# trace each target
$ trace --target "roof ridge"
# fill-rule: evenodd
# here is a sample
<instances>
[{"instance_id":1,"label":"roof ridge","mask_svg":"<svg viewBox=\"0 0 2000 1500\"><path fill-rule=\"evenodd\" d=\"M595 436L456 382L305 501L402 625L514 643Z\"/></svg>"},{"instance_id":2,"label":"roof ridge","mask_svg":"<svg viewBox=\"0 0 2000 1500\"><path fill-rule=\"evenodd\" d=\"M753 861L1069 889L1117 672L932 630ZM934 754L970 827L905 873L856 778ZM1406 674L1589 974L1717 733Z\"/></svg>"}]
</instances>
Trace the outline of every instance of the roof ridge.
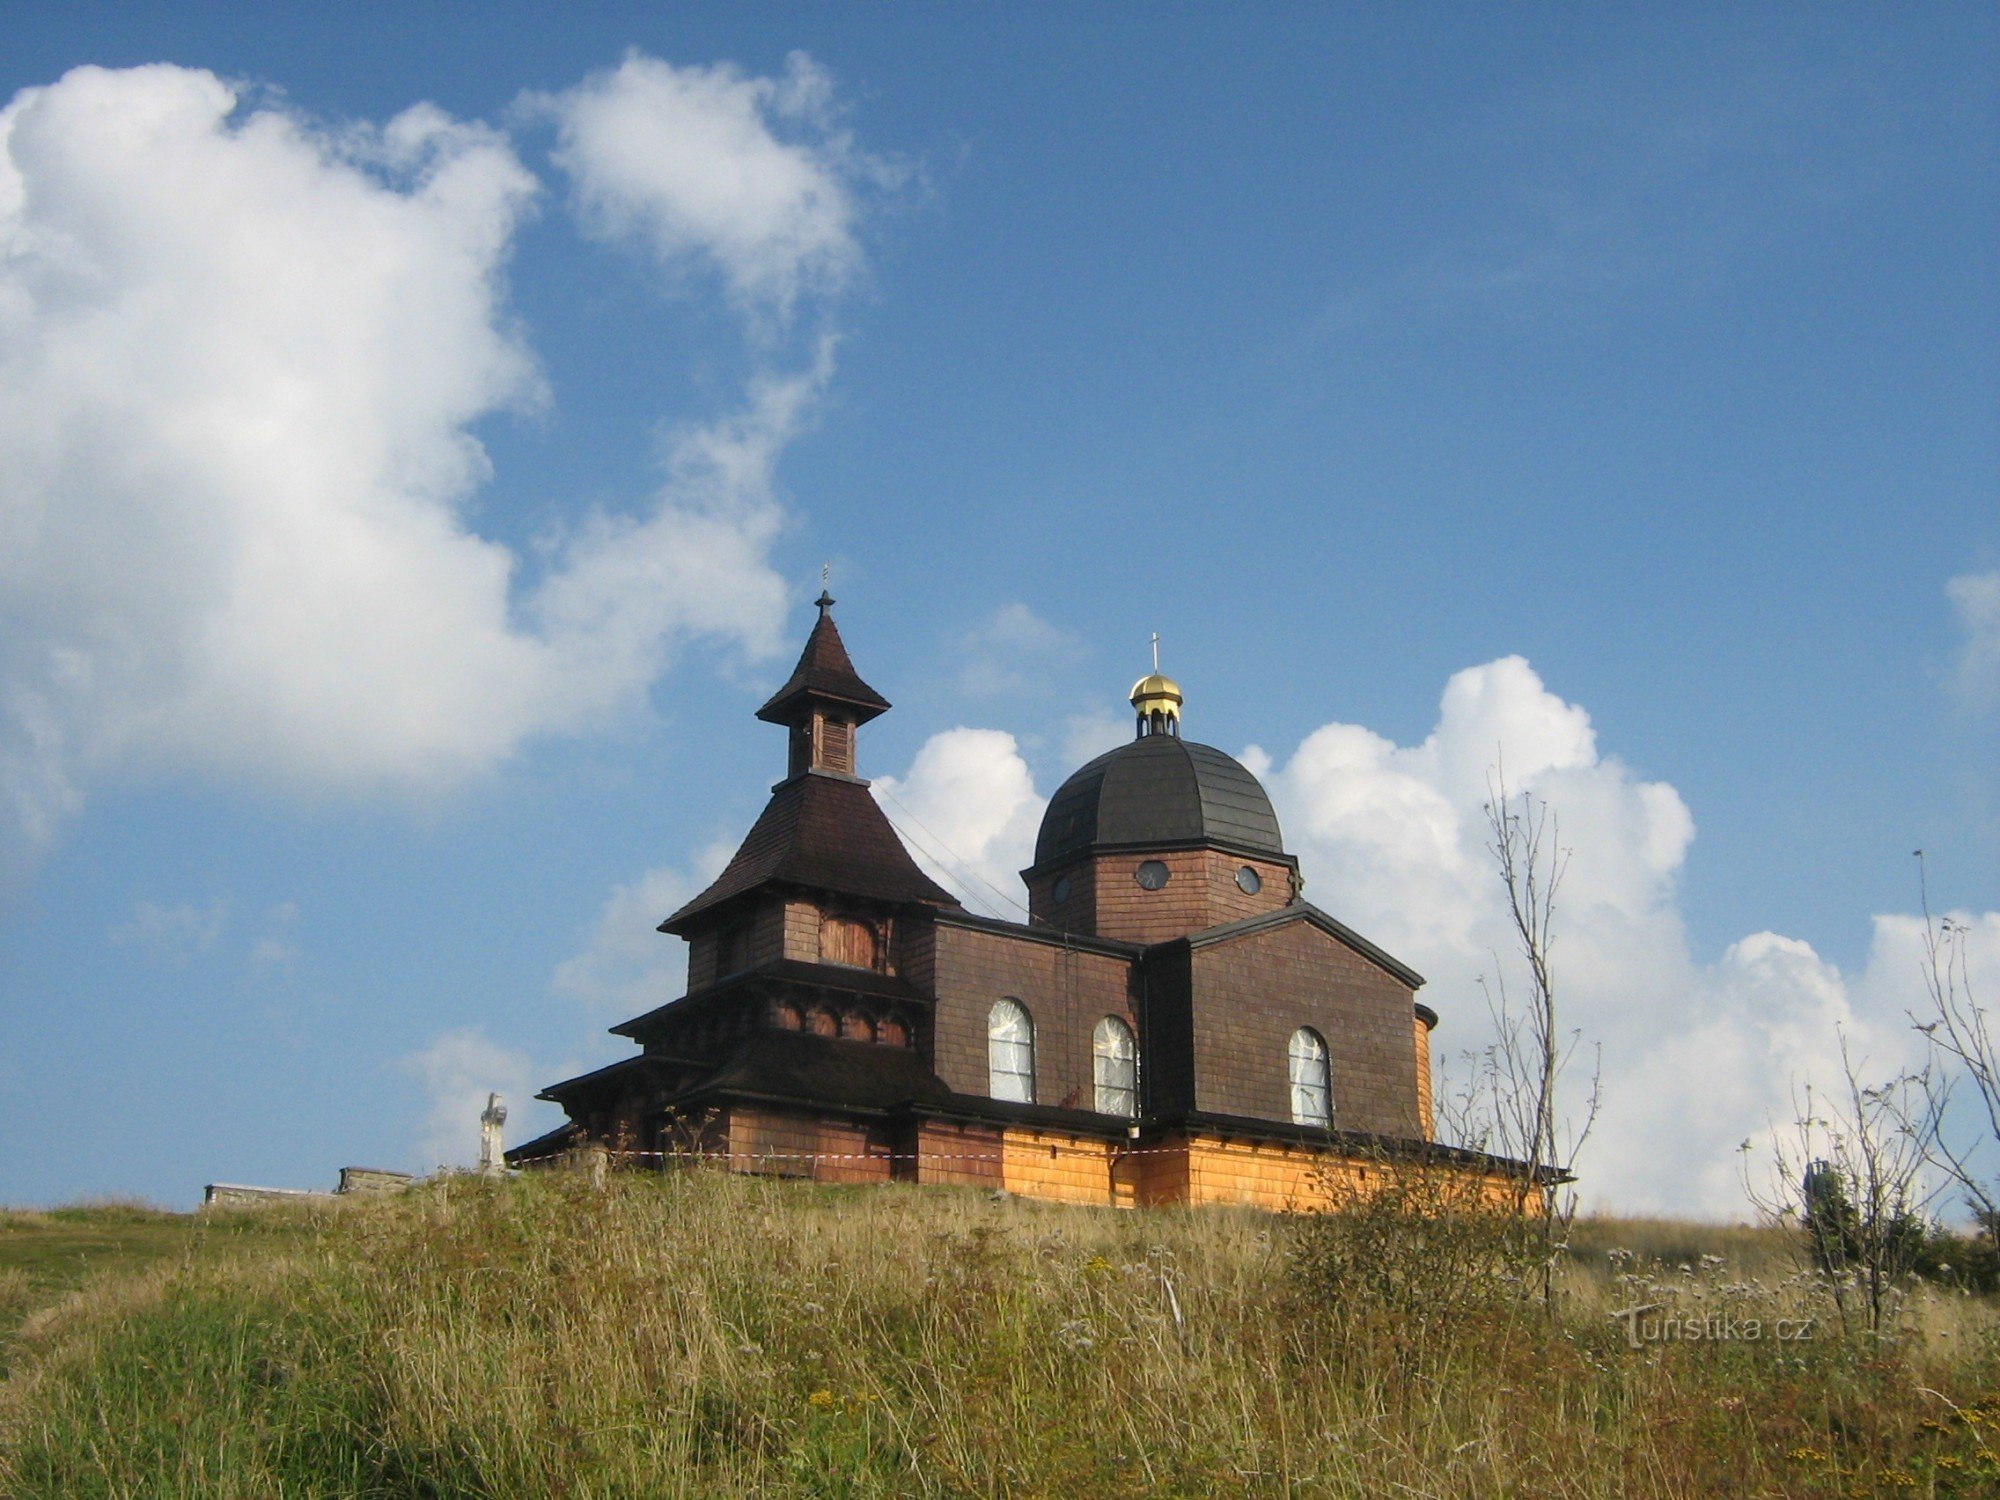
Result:
<instances>
[{"instance_id":1,"label":"roof ridge","mask_svg":"<svg viewBox=\"0 0 2000 1500\"><path fill-rule=\"evenodd\" d=\"M1185 941L1192 947L1201 947L1300 921L1315 926L1417 989L1426 983L1424 976L1316 905L1299 898L1274 910L1222 922L1166 942Z\"/></svg>"}]
</instances>

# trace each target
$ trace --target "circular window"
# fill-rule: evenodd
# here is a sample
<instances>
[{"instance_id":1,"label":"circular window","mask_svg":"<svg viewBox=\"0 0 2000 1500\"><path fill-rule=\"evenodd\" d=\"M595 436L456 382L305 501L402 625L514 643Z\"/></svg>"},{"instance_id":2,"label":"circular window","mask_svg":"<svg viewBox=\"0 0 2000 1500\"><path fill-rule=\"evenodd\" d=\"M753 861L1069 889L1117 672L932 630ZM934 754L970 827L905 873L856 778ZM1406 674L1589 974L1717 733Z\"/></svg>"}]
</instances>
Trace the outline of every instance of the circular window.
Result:
<instances>
[{"instance_id":1,"label":"circular window","mask_svg":"<svg viewBox=\"0 0 2000 1500\"><path fill-rule=\"evenodd\" d=\"M1260 891L1262 883L1260 875L1253 867L1246 865L1239 869L1235 877L1237 885L1246 894L1255 894Z\"/></svg>"},{"instance_id":2,"label":"circular window","mask_svg":"<svg viewBox=\"0 0 2000 1500\"><path fill-rule=\"evenodd\" d=\"M1163 888L1168 882L1170 873L1167 866L1159 860L1146 860L1139 865L1135 871L1134 878L1141 887L1148 890L1157 890Z\"/></svg>"},{"instance_id":3,"label":"circular window","mask_svg":"<svg viewBox=\"0 0 2000 1500\"><path fill-rule=\"evenodd\" d=\"M1072 892L1073 887L1071 879L1067 874L1058 878L1053 887L1052 894L1054 900L1059 903L1068 900Z\"/></svg>"}]
</instances>

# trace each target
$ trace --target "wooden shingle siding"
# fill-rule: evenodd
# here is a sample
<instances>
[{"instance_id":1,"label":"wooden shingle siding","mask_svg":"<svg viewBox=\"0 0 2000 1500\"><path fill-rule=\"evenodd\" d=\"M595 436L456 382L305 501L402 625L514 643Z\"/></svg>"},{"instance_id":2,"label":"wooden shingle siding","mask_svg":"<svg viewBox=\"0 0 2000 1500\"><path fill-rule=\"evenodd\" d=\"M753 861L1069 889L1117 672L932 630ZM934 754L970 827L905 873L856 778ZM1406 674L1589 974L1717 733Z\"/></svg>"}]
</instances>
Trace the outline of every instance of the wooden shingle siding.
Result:
<instances>
[{"instance_id":1,"label":"wooden shingle siding","mask_svg":"<svg viewBox=\"0 0 2000 1500\"><path fill-rule=\"evenodd\" d=\"M1435 1139L1433 1079L1430 1043L1430 1025L1419 1015L1414 1018L1413 1042L1414 1046L1418 1111L1424 1139Z\"/></svg>"},{"instance_id":2,"label":"wooden shingle siding","mask_svg":"<svg viewBox=\"0 0 2000 1500\"><path fill-rule=\"evenodd\" d=\"M1291 1118L1286 1048L1295 1029L1310 1025L1329 1045L1336 1126L1412 1139L1422 1134L1412 1021L1413 989L1337 939L1302 921L1193 950L1190 963L1196 1109L1211 1113L1285 1121Z\"/></svg>"},{"instance_id":3,"label":"wooden shingle siding","mask_svg":"<svg viewBox=\"0 0 2000 1500\"><path fill-rule=\"evenodd\" d=\"M1129 1206L1134 1200L1132 1172L1119 1170L1117 1148L1111 1143L1066 1134L1011 1127L1005 1133L1003 1184L1009 1192L1067 1203Z\"/></svg>"},{"instance_id":4,"label":"wooden shingle siding","mask_svg":"<svg viewBox=\"0 0 2000 1500\"><path fill-rule=\"evenodd\" d=\"M1003 1131L998 1127L979 1125L953 1125L927 1120L916 1131L912 1147L915 1157L907 1169L915 1181L997 1189L1003 1187Z\"/></svg>"},{"instance_id":5,"label":"wooden shingle siding","mask_svg":"<svg viewBox=\"0 0 2000 1500\"><path fill-rule=\"evenodd\" d=\"M884 1182L891 1179L894 1142L886 1130L828 1118L737 1105L729 1111L727 1136L730 1170L833 1182Z\"/></svg>"},{"instance_id":6,"label":"wooden shingle siding","mask_svg":"<svg viewBox=\"0 0 2000 1500\"><path fill-rule=\"evenodd\" d=\"M1036 1102L1088 1109L1092 1100L1091 1035L1100 1017L1114 1015L1139 1028L1132 1004L1133 966L1129 960L939 922L935 929L935 956L932 1067L956 1092L988 1096L987 1024L992 1005L1004 996L1017 999L1028 1009L1035 1026Z\"/></svg>"}]
</instances>

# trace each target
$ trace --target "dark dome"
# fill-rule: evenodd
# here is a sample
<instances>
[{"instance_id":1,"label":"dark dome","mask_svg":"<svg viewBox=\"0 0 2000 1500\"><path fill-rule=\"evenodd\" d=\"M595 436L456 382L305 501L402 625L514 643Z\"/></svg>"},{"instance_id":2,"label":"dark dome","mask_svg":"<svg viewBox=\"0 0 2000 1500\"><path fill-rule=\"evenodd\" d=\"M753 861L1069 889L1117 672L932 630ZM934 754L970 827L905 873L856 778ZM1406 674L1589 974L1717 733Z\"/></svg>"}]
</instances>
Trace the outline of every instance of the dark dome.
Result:
<instances>
[{"instance_id":1,"label":"dark dome","mask_svg":"<svg viewBox=\"0 0 2000 1500\"><path fill-rule=\"evenodd\" d=\"M1257 779L1238 761L1218 749L1163 733L1140 737L1093 760L1073 774L1055 793L1041 823L1035 854L1035 867L1055 865L1097 847L1136 845L1216 845L1242 852L1284 856L1282 837L1270 800Z\"/></svg>"}]
</instances>

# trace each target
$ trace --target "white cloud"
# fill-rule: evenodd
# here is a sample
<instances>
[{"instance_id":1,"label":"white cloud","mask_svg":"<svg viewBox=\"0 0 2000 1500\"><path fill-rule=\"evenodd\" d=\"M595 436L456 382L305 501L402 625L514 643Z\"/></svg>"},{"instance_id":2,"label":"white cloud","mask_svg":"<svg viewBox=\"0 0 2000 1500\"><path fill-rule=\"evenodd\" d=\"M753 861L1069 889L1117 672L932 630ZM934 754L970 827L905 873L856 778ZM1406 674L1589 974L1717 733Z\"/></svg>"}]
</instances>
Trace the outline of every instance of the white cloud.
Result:
<instances>
[{"instance_id":1,"label":"white cloud","mask_svg":"<svg viewBox=\"0 0 2000 1500\"><path fill-rule=\"evenodd\" d=\"M469 1167L478 1162L480 1134L479 1117L492 1091L501 1094L514 1120L520 1120L531 1097L534 1073L526 1054L497 1045L475 1027L442 1032L428 1047L399 1059L401 1070L420 1079L429 1098L429 1108L414 1144L422 1170L438 1166Z\"/></svg>"},{"instance_id":2,"label":"white cloud","mask_svg":"<svg viewBox=\"0 0 2000 1500\"><path fill-rule=\"evenodd\" d=\"M555 992L595 1010L624 1020L680 997L685 991L687 948L683 940L657 932L659 923L707 886L724 867L736 845L720 841L699 852L686 867L653 869L629 884L617 886L602 907L584 950L557 966L551 985Z\"/></svg>"},{"instance_id":3,"label":"white cloud","mask_svg":"<svg viewBox=\"0 0 2000 1500\"><path fill-rule=\"evenodd\" d=\"M1013 736L1003 731L960 727L932 736L918 751L905 777L876 777L872 786L883 809L923 866L973 910L1024 921L1025 893L1018 872L1029 864L1044 804Z\"/></svg>"},{"instance_id":4,"label":"white cloud","mask_svg":"<svg viewBox=\"0 0 2000 1500\"><path fill-rule=\"evenodd\" d=\"M501 269L538 185L499 134L419 105L383 125L325 129L281 107L244 108L234 88L206 72L159 65L120 72L85 67L0 109L0 806L9 843L40 848L96 776L118 766L183 769L303 788L429 790L487 770L533 735L579 731L632 704L690 637L774 649L784 593L765 557L783 518L773 493L776 462L831 374L831 337L819 332L802 371L757 375L740 413L680 430L660 494L637 514L584 517L533 578L519 555L471 530L464 511L489 469L472 423L545 399L535 362L504 307ZM852 147L828 127L826 81L803 62L781 81L677 71L637 56L554 104L583 195L607 233L627 223L663 255L706 254L727 270L738 296L784 303L837 284L854 266L852 199L835 190ZM701 181L649 177L632 162L672 159ZM816 136L814 147L778 141L773 124Z\"/></svg>"},{"instance_id":5,"label":"white cloud","mask_svg":"<svg viewBox=\"0 0 2000 1500\"><path fill-rule=\"evenodd\" d=\"M2000 569L1988 573L1960 575L1948 581L1945 590L1955 609L1964 637L1951 682L1956 696L1968 707L1980 711L2000 705Z\"/></svg>"},{"instance_id":6,"label":"white cloud","mask_svg":"<svg viewBox=\"0 0 2000 1500\"><path fill-rule=\"evenodd\" d=\"M960 689L967 694L983 698L1021 695L1045 687L1053 671L1074 663L1082 654L1081 644L1073 636L1040 618L1023 602L1003 604L960 640Z\"/></svg>"},{"instance_id":7,"label":"white cloud","mask_svg":"<svg viewBox=\"0 0 2000 1500\"><path fill-rule=\"evenodd\" d=\"M1637 945L1650 952L1678 941L1678 919L1672 904L1673 879L1694 832L1691 817L1670 785L1638 781L1616 758L1600 759L1587 713L1549 694L1525 660L1510 657L1454 674L1443 693L1437 726L1422 743L1405 749L1358 725L1329 724L1313 732L1269 783L1294 849L1306 859L1309 896L1397 951L1467 955L1471 971L1507 942L1490 855L1485 814L1491 769L1503 764L1510 787L1546 798L1559 810L1563 842L1574 851L1566 897L1568 964L1618 962ZM1462 983L1471 977L1465 972L1435 976Z\"/></svg>"},{"instance_id":8,"label":"white cloud","mask_svg":"<svg viewBox=\"0 0 2000 1500\"><path fill-rule=\"evenodd\" d=\"M1106 708L1071 715L1066 721L1062 741L1063 773L1080 767L1096 757L1134 738L1134 716L1130 713L1120 714Z\"/></svg>"},{"instance_id":9,"label":"white cloud","mask_svg":"<svg viewBox=\"0 0 2000 1500\"><path fill-rule=\"evenodd\" d=\"M224 897L203 906L185 902L166 907L152 901L139 902L130 921L112 930L110 937L115 946L140 948L153 958L172 963L184 963L196 955L212 949L228 923L231 903Z\"/></svg>"},{"instance_id":10,"label":"white cloud","mask_svg":"<svg viewBox=\"0 0 2000 1500\"><path fill-rule=\"evenodd\" d=\"M737 305L757 316L785 320L802 294L837 292L860 267L855 186L882 173L881 164L860 155L835 123L831 80L811 59L794 52L782 78L749 77L730 65L682 67L633 52L614 70L598 73L566 92L524 101L557 124L556 161L572 178L585 229L605 239L642 240L669 272L702 263L721 275Z\"/></svg>"}]
</instances>

